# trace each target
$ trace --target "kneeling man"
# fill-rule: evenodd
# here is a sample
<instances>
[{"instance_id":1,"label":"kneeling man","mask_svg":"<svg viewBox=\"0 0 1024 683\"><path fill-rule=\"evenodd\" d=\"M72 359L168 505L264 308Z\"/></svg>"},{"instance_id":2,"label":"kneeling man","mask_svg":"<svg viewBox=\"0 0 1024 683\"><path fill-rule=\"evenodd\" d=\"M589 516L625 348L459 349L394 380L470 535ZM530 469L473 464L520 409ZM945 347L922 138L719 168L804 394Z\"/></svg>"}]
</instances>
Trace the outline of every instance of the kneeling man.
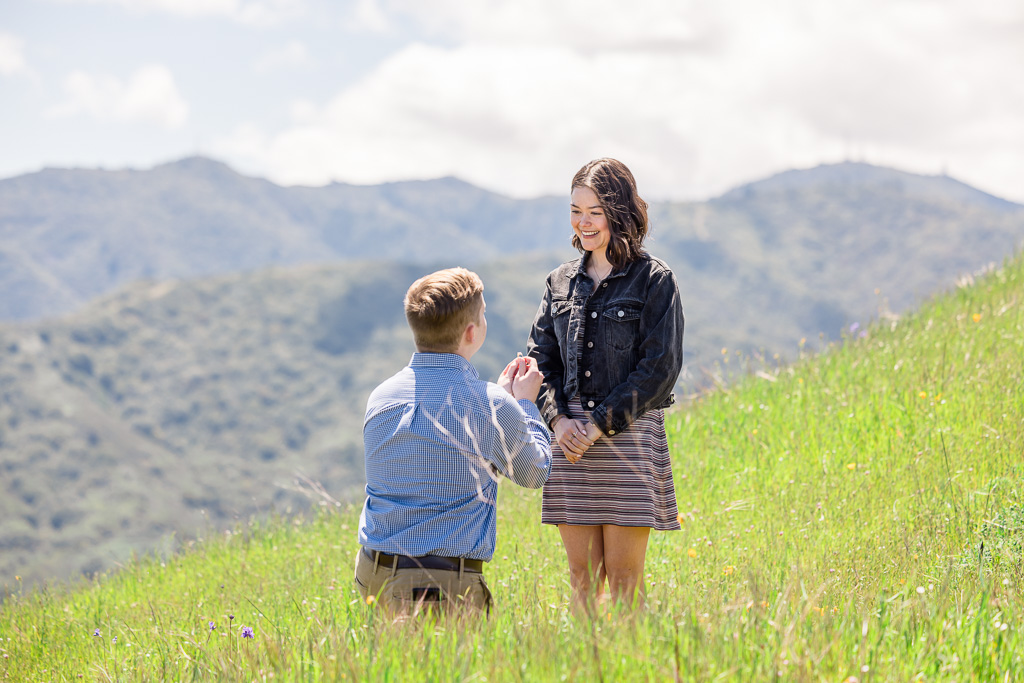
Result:
<instances>
[{"instance_id":1,"label":"kneeling man","mask_svg":"<svg viewBox=\"0 0 1024 683\"><path fill-rule=\"evenodd\" d=\"M534 360L520 357L509 363L496 384L481 380L470 360L483 345L487 329L482 281L476 274L460 267L435 272L416 281L407 292L404 309L418 349L408 366L378 386L369 397L364 424L366 499L360 520L355 582L363 598L396 612L413 613L425 607L464 607L489 612L492 597L484 580L483 567L495 551L498 479L503 475L522 487L539 488L547 481L551 462L550 435L535 405L542 379Z\"/></svg>"}]
</instances>

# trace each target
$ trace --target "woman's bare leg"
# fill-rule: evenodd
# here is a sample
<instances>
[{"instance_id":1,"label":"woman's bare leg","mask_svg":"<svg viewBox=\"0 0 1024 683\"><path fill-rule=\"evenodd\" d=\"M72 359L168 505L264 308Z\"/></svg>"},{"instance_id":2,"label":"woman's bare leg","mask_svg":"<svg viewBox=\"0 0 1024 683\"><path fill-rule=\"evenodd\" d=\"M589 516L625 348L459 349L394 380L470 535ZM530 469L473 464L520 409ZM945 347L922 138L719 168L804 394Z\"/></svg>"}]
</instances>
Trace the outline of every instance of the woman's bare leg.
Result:
<instances>
[{"instance_id":1,"label":"woman's bare leg","mask_svg":"<svg viewBox=\"0 0 1024 683\"><path fill-rule=\"evenodd\" d=\"M573 608L577 613L581 610L588 614L593 614L594 600L600 597L603 592L606 574L603 560L604 548L602 526L558 525L561 537L566 550L570 572Z\"/></svg>"},{"instance_id":2,"label":"woman's bare leg","mask_svg":"<svg viewBox=\"0 0 1024 683\"><path fill-rule=\"evenodd\" d=\"M602 529L603 561L603 568L607 575L612 599L616 602L621 602L630 607L641 607L645 605L646 592L644 580L644 567L650 527L627 527L604 525Z\"/></svg>"}]
</instances>

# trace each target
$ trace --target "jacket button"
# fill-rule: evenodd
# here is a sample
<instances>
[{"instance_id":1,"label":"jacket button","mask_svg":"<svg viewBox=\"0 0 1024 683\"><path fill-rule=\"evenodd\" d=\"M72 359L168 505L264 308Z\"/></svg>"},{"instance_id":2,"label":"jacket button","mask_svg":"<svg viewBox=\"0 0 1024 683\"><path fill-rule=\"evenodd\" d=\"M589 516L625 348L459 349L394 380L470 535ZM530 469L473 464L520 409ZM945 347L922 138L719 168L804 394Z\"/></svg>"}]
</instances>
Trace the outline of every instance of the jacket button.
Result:
<instances>
[{"instance_id":1,"label":"jacket button","mask_svg":"<svg viewBox=\"0 0 1024 683\"><path fill-rule=\"evenodd\" d=\"M614 430L609 430L608 433L610 436L615 435L616 431Z\"/></svg>"},{"instance_id":2,"label":"jacket button","mask_svg":"<svg viewBox=\"0 0 1024 683\"><path fill-rule=\"evenodd\" d=\"M588 370L584 372L585 377L590 377L591 375L591 371Z\"/></svg>"},{"instance_id":3,"label":"jacket button","mask_svg":"<svg viewBox=\"0 0 1024 683\"><path fill-rule=\"evenodd\" d=\"M587 347L589 348L593 348L594 344L591 340L590 342L587 343Z\"/></svg>"},{"instance_id":4,"label":"jacket button","mask_svg":"<svg viewBox=\"0 0 1024 683\"><path fill-rule=\"evenodd\" d=\"M596 310L595 312L592 312L591 316L592 318L596 318L598 314L597 314Z\"/></svg>"},{"instance_id":5,"label":"jacket button","mask_svg":"<svg viewBox=\"0 0 1024 683\"><path fill-rule=\"evenodd\" d=\"M592 400L588 402L588 407L594 408L593 407L595 406L595 402Z\"/></svg>"},{"instance_id":6,"label":"jacket button","mask_svg":"<svg viewBox=\"0 0 1024 683\"><path fill-rule=\"evenodd\" d=\"M624 312L623 310L619 310L617 314L619 318L624 317Z\"/></svg>"},{"instance_id":7,"label":"jacket button","mask_svg":"<svg viewBox=\"0 0 1024 683\"><path fill-rule=\"evenodd\" d=\"M603 288L605 288L609 285L608 284L607 282L603 282L602 285Z\"/></svg>"}]
</instances>

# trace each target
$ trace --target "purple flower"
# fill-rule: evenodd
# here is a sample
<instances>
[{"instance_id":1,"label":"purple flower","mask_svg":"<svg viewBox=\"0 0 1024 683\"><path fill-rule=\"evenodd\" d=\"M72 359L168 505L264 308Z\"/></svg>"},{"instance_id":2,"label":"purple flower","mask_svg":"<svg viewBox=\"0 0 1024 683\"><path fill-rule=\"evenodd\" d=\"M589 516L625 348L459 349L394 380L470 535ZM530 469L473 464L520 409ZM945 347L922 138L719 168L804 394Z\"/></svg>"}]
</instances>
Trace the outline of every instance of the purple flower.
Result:
<instances>
[{"instance_id":1,"label":"purple flower","mask_svg":"<svg viewBox=\"0 0 1024 683\"><path fill-rule=\"evenodd\" d=\"M254 638L254 632L252 628L247 626L242 626L241 634L243 638Z\"/></svg>"},{"instance_id":2,"label":"purple flower","mask_svg":"<svg viewBox=\"0 0 1024 683\"><path fill-rule=\"evenodd\" d=\"M95 637L99 637L101 634L101 632L99 628L98 628L94 630L93 635Z\"/></svg>"},{"instance_id":3,"label":"purple flower","mask_svg":"<svg viewBox=\"0 0 1024 683\"><path fill-rule=\"evenodd\" d=\"M214 631L216 629L215 622L211 621L209 623L209 629L210 631Z\"/></svg>"},{"instance_id":4,"label":"purple flower","mask_svg":"<svg viewBox=\"0 0 1024 683\"><path fill-rule=\"evenodd\" d=\"M117 636L114 636L112 640L112 643L115 644L117 643Z\"/></svg>"},{"instance_id":5,"label":"purple flower","mask_svg":"<svg viewBox=\"0 0 1024 683\"><path fill-rule=\"evenodd\" d=\"M853 335L860 327L859 322L855 322L850 325L849 330L850 334Z\"/></svg>"}]
</instances>

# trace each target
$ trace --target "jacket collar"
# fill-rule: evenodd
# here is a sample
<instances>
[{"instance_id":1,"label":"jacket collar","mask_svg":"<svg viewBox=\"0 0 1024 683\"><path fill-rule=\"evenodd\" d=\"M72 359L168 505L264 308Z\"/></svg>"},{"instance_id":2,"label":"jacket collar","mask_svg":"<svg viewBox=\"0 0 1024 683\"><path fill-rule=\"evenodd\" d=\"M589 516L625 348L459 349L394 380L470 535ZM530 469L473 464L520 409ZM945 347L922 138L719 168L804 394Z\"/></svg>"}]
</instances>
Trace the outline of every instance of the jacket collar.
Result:
<instances>
[{"instance_id":1,"label":"jacket collar","mask_svg":"<svg viewBox=\"0 0 1024 683\"><path fill-rule=\"evenodd\" d=\"M591 252L587 252L578 260L576 270L568 269L565 276L570 279L578 277L583 277L591 279L586 270L587 264L591 256ZM608 280L624 276L629 273L635 261L631 261L623 267L616 268L604 279Z\"/></svg>"}]
</instances>

